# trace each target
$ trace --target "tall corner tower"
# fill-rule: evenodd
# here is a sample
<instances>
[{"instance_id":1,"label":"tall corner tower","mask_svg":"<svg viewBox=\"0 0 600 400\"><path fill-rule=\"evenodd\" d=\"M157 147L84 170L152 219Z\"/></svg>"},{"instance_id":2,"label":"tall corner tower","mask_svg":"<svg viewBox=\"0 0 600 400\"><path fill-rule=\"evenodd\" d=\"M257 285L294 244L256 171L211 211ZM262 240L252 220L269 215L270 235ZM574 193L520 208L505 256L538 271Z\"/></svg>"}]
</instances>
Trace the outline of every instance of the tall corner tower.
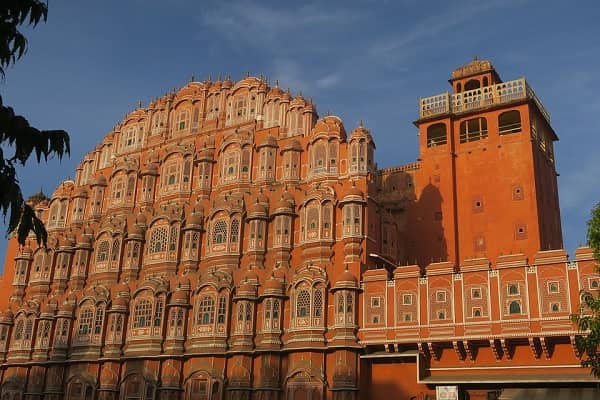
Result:
<instances>
[{"instance_id":1,"label":"tall corner tower","mask_svg":"<svg viewBox=\"0 0 600 400\"><path fill-rule=\"evenodd\" d=\"M456 263L475 258L494 260L500 255L521 253L531 258L537 251L562 248L562 236L553 143L559 139L550 124L550 117L525 78L503 82L490 61L475 59L471 62L454 70L450 80L451 92L420 99L419 119L415 123L419 130L420 168L416 178L415 189L420 200L413 219L423 237L435 239L414 248L418 259L428 251L446 251L446 260Z\"/></svg>"}]
</instances>

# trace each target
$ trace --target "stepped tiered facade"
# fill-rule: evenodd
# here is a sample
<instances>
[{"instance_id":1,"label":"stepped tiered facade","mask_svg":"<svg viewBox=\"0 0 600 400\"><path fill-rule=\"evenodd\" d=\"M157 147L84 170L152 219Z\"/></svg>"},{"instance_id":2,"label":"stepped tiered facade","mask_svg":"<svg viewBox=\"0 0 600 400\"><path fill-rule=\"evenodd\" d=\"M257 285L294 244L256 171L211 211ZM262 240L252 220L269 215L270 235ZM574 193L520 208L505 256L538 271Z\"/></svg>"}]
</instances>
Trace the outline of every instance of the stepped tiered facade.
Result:
<instances>
[{"instance_id":1,"label":"stepped tiered facade","mask_svg":"<svg viewBox=\"0 0 600 400\"><path fill-rule=\"evenodd\" d=\"M471 399L493 399L503 395L501 389L543 385L548 381L559 387L594 385L588 370L581 368L574 340L578 332L568 318L578 307L580 289L598 290L600 283L590 249L579 249L571 262L562 248L553 142L557 139L545 110L524 78L504 83L488 61L475 60L451 73L452 92L419 100L420 157L416 163L385 169L376 168L373 137L362 124L348 133L337 116L318 117L314 104L251 76L238 81L194 82L129 113L82 161L73 180L63 181L48 200L39 196L31 200L49 230L48 250L40 248L32 237L23 248L11 239L1 284L0 345L1 399L290 399L429 398L456 393Z\"/></svg>"}]
</instances>

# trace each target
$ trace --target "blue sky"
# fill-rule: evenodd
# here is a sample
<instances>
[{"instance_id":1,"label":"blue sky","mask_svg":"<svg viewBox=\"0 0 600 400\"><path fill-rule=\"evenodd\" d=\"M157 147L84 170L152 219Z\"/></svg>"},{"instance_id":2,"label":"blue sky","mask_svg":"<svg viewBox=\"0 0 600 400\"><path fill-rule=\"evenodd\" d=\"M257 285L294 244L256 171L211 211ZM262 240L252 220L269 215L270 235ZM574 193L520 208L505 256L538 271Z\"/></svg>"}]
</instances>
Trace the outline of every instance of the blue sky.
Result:
<instances>
[{"instance_id":1,"label":"blue sky","mask_svg":"<svg viewBox=\"0 0 600 400\"><path fill-rule=\"evenodd\" d=\"M418 98L449 91L447 81L453 68L470 61L475 55L492 61L504 81L525 76L551 115L553 125L561 140L555 145L565 246L570 252L585 241L585 224L592 206L600 200L600 163L596 160L600 145L600 100L597 74L600 70L600 5L595 1L537 1L515 0L487 1L331 1L323 2L154 0L50 1L48 22L27 31L30 51L13 67L9 68L0 89L3 100L39 128L67 130L71 134L72 156L60 162L53 160L39 168L34 162L18 172L26 196L41 189L50 194L61 180L73 176L77 164L129 110L187 82L193 74L197 79L230 75L236 81L246 73L266 75L272 83L278 78L281 86L314 99L321 116L328 112L342 117L349 131L362 120L372 132L377 145L376 159L380 167L404 164L417 159L417 129L411 124L418 116ZM4 259L6 245L3 240L0 246L0 260Z\"/></svg>"}]
</instances>

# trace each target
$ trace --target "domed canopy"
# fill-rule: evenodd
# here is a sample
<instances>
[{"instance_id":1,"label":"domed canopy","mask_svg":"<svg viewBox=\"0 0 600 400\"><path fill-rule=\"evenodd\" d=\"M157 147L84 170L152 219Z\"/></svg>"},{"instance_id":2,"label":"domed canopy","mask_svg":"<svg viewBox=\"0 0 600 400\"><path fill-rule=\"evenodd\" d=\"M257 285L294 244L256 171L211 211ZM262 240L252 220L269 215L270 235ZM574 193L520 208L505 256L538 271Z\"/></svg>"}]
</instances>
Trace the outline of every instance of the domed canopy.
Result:
<instances>
[{"instance_id":1,"label":"domed canopy","mask_svg":"<svg viewBox=\"0 0 600 400\"><path fill-rule=\"evenodd\" d=\"M273 135L269 134L265 139L265 140L260 143L257 147L259 148L264 147L271 147L275 148L278 147L277 141L275 137Z\"/></svg>"},{"instance_id":2,"label":"domed canopy","mask_svg":"<svg viewBox=\"0 0 600 400\"><path fill-rule=\"evenodd\" d=\"M347 193L343 198L341 202L342 203L355 202L364 203L365 199L364 192L357 187L353 186L349 189L348 189Z\"/></svg>"},{"instance_id":3,"label":"domed canopy","mask_svg":"<svg viewBox=\"0 0 600 400\"><path fill-rule=\"evenodd\" d=\"M354 289L358 287L358 281L354 274L347 269L339 276L339 277L335 284L333 289L341 289L345 288Z\"/></svg>"},{"instance_id":4,"label":"domed canopy","mask_svg":"<svg viewBox=\"0 0 600 400\"><path fill-rule=\"evenodd\" d=\"M263 218L267 218L268 214L268 210L267 207L257 201L257 202L251 205L250 206L248 210L248 219Z\"/></svg>"},{"instance_id":5,"label":"domed canopy","mask_svg":"<svg viewBox=\"0 0 600 400\"><path fill-rule=\"evenodd\" d=\"M102 175L98 175L97 177L93 179L90 185L91 186L107 186L106 178Z\"/></svg>"},{"instance_id":6,"label":"domed canopy","mask_svg":"<svg viewBox=\"0 0 600 400\"><path fill-rule=\"evenodd\" d=\"M189 303L188 297L189 298L187 290L179 289L181 290L176 290L173 294L171 298L170 304L177 305L188 305Z\"/></svg>"}]
</instances>

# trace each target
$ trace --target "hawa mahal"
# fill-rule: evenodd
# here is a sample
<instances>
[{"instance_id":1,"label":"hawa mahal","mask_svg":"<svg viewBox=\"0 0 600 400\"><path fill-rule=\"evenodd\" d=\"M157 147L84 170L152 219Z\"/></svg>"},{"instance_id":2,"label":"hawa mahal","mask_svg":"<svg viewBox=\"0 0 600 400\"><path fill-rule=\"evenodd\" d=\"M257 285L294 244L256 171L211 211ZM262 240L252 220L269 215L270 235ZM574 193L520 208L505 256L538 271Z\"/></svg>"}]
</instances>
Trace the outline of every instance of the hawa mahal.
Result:
<instances>
[{"instance_id":1,"label":"hawa mahal","mask_svg":"<svg viewBox=\"0 0 600 400\"><path fill-rule=\"evenodd\" d=\"M572 390L596 385L588 369L582 368L575 340L578 331L568 317L578 310L580 289L598 292L600 281L590 248L580 248L570 260L563 248L553 145L557 138L545 109L525 79L502 81L490 62L477 59L451 72L451 92L419 99L419 159L414 163L380 170L374 160L375 141L362 123L348 132L340 118L330 115L319 118L314 103L249 75L240 81L194 81L129 113L80 163L74 180L64 180L48 198L40 194L29 199L49 232L47 251L31 239L22 248L11 238L0 287L0 399L157 400L231 400L482 399L508 399L522 391L543 387Z\"/></svg>"}]
</instances>

